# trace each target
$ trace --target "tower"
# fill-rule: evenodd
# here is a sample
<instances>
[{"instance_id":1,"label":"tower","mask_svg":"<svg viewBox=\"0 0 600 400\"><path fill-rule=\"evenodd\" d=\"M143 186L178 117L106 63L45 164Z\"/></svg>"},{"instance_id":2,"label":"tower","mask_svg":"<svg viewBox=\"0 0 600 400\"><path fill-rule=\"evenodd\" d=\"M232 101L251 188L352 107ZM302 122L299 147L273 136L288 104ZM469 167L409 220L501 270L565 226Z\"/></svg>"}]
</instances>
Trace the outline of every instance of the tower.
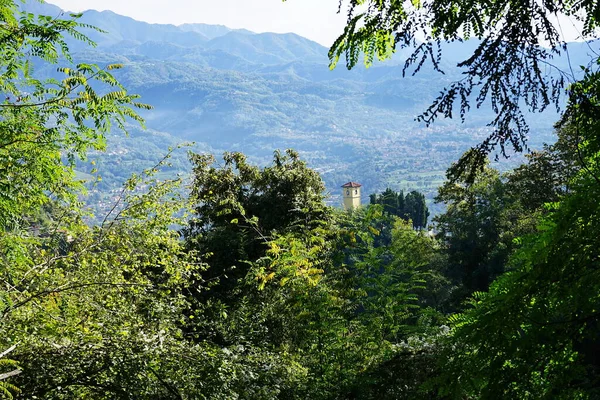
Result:
<instances>
[{"instance_id":1,"label":"tower","mask_svg":"<svg viewBox=\"0 0 600 400\"><path fill-rule=\"evenodd\" d=\"M361 205L361 184L354 182L348 182L342 186L343 192L343 205L345 210L353 210L359 208Z\"/></svg>"}]
</instances>

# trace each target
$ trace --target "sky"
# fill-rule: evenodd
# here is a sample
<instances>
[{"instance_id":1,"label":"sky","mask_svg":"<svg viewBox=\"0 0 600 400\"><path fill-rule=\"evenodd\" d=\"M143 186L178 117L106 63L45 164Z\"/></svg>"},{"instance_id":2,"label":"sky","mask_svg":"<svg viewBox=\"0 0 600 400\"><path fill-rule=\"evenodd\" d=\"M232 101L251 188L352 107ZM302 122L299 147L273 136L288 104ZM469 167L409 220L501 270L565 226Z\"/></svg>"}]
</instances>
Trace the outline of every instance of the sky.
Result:
<instances>
[{"instance_id":1,"label":"sky","mask_svg":"<svg viewBox=\"0 0 600 400\"><path fill-rule=\"evenodd\" d=\"M175 24L190 23L222 24L232 28L244 28L256 32L296 33L328 47L342 33L346 19L344 12L337 14L339 0L288 0L284 3L280 0L142 0L46 0L66 10L78 12L93 9L101 11L108 10L146 22Z\"/></svg>"},{"instance_id":2,"label":"sky","mask_svg":"<svg viewBox=\"0 0 600 400\"><path fill-rule=\"evenodd\" d=\"M342 32L346 22L345 9L338 15L339 0L274 0L45 0L68 11L82 11L93 9L101 11L109 10L144 22L173 24L194 23L220 24L233 28L244 28L256 32L295 33L329 47ZM567 41L579 40L580 24L574 24L572 19L560 17L562 31Z\"/></svg>"}]
</instances>

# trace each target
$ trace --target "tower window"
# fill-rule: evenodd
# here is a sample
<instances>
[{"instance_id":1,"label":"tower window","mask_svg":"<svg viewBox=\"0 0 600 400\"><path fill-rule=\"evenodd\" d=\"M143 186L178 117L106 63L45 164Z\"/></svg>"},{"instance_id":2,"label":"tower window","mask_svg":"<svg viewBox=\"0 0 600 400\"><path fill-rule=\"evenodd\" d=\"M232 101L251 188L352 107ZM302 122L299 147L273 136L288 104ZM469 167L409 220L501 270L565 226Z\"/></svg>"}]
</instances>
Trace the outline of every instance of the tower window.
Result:
<instances>
[{"instance_id":1,"label":"tower window","mask_svg":"<svg viewBox=\"0 0 600 400\"><path fill-rule=\"evenodd\" d=\"M356 188L355 190L355 194L358 194L358 190Z\"/></svg>"},{"instance_id":2,"label":"tower window","mask_svg":"<svg viewBox=\"0 0 600 400\"><path fill-rule=\"evenodd\" d=\"M350 193L350 192L348 189L346 192L346 195L349 195Z\"/></svg>"}]
</instances>

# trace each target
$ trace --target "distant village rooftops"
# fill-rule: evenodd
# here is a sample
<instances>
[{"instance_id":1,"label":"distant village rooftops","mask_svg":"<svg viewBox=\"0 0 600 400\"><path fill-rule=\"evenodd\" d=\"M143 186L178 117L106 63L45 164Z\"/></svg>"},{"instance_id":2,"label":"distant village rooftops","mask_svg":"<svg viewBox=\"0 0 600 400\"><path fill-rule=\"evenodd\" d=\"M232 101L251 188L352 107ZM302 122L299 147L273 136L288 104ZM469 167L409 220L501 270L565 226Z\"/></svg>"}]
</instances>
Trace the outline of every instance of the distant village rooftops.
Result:
<instances>
[{"instance_id":1,"label":"distant village rooftops","mask_svg":"<svg viewBox=\"0 0 600 400\"><path fill-rule=\"evenodd\" d=\"M354 182L348 182L341 187L344 188L357 188L362 186L361 184Z\"/></svg>"}]
</instances>

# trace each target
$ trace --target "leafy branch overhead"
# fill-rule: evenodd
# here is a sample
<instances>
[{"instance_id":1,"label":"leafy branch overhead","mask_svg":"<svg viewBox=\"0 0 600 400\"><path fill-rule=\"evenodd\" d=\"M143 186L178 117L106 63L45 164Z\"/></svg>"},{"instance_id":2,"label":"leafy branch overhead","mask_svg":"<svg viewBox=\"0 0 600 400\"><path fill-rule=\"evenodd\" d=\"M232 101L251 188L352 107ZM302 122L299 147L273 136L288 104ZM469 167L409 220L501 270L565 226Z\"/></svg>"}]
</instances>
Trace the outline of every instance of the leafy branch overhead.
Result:
<instances>
[{"instance_id":1,"label":"leafy branch overhead","mask_svg":"<svg viewBox=\"0 0 600 400\"><path fill-rule=\"evenodd\" d=\"M595 1L510 1L496 0L485 2L466 0L416 1L340 0L340 11L346 10L348 18L344 31L330 48L329 57L333 68L343 58L348 69L354 68L362 57L369 66L376 57L381 60L391 57L393 53L401 49L408 49L410 54L405 60L403 73L415 74L428 65L443 74L442 51L447 43L472 40L476 45L472 53L457 65L462 73L461 77L447 85L433 102L416 120L429 125L440 117L451 118L457 116L464 120L466 115L472 108L489 107L497 116L488 123L493 132L466 157L475 161L475 167L482 167L485 157L498 146L505 157L510 149L520 152L527 148L527 139L530 132L525 112L541 112L550 106L558 107L566 85L577 80L572 68L565 71L553 65L553 58L567 51L566 40L562 33L561 21L566 20L583 24L581 38L589 39L593 37L600 15ZM468 160L463 159L462 169L471 171Z\"/></svg>"}]
</instances>

